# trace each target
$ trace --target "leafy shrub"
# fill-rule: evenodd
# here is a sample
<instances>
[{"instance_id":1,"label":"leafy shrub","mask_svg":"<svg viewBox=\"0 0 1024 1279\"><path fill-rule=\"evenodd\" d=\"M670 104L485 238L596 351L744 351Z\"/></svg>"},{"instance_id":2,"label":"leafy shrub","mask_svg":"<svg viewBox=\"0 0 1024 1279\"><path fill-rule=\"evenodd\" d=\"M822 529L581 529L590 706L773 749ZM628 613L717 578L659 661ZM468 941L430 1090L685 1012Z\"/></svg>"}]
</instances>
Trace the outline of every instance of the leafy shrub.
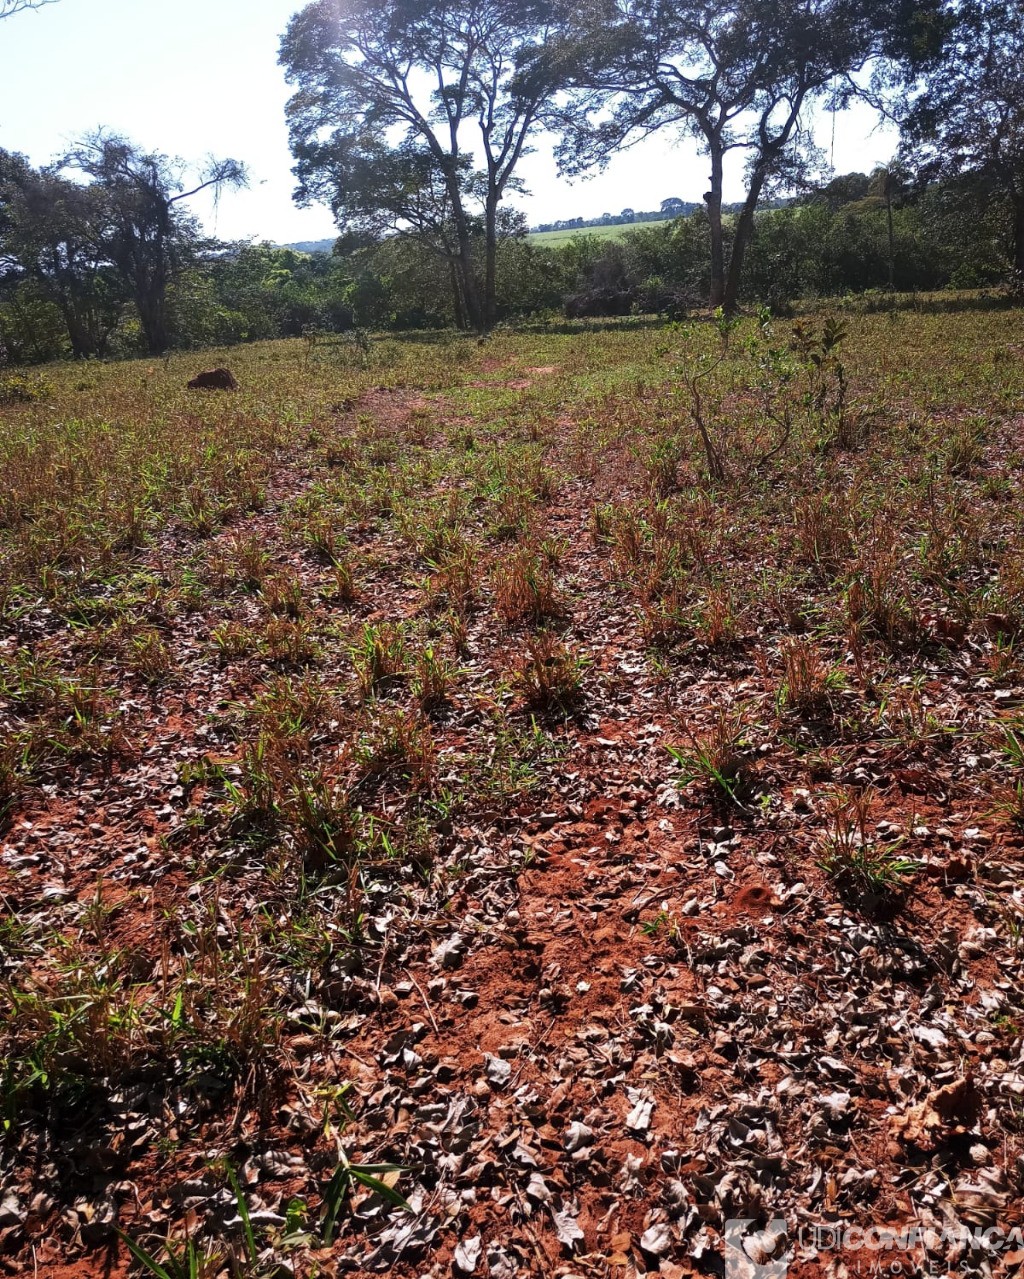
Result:
<instances>
[{"instance_id":1,"label":"leafy shrub","mask_svg":"<svg viewBox=\"0 0 1024 1279\"><path fill-rule=\"evenodd\" d=\"M8 405L20 403L33 403L47 398L53 394L52 384L40 376L15 370L0 373L0 405Z\"/></svg>"}]
</instances>

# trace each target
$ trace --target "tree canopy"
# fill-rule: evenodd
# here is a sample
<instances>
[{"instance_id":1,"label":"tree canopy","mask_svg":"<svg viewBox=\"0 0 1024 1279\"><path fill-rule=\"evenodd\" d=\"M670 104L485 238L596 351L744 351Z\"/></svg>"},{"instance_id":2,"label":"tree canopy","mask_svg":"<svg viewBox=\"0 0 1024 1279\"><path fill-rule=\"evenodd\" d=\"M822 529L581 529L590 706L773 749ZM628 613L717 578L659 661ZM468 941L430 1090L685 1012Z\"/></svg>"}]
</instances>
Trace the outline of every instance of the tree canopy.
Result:
<instances>
[{"instance_id":1,"label":"tree canopy","mask_svg":"<svg viewBox=\"0 0 1024 1279\"><path fill-rule=\"evenodd\" d=\"M766 184L785 175L795 161L798 143L805 141L804 114L811 101L830 93L836 101L855 91L855 76L871 61L909 47L916 9L868 0L663 0L589 0L576 24L577 37L587 51L572 66L573 89L561 111L560 163L566 172L579 173L606 162L613 153L667 127L699 139L710 163L709 189L705 195L711 234L711 306L736 307L744 257L752 233L754 214ZM728 252L723 224L723 193L726 156L739 150L747 159L747 191Z\"/></svg>"},{"instance_id":2,"label":"tree canopy","mask_svg":"<svg viewBox=\"0 0 1024 1279\"><path fill-rule=\"evenodd\" d=\"M331 257L308 258L269 246L227 246L206 238L188 206L191 196L245 184L245 168L231 158L193 167L105 130L89 135L59 162L38 168L14 153L0 151L0 320L9 348L39 359L56 352L84 356L349 326L490 328L501 319L559 308L574 316L654 311L674 315L706 302L730 312L753 297L781 305L801 291L990 284L1024 271L1024 0L409 0L312 0L293 15L279 54L293 92L286 109L299 203L326 202L341 232ZM697 139L710 169L701 205L670 196L646 213L628 191L600 218L573 217L551 225L562 233L626 223L623 241L535 242L509 196L521 192L521 163L544 131L555 134L561 173L580 177L652 133ZM901 152L871 173L833 175L814 146L812 106L840 111L857 95L901 126ZM724 204L726 174L744 164L743 200ZM0 0L1 18L54 0Z\"/></svg>"},{"instance_id":3,"label":"tree canopy","mask_svg":"<svg viewBox=\"0 0 1024 1279\"><path fill-rule=\"evenodd\" d=\"M548 0L316 0L293 17L282 43L281 61L297 90L287 106L299 201L326 198L343 230L385 230L415 237L449 263L460 307L470 324L486 329L494 320L496 258L501 202L516 185L516 171L560 82L554 66L542 54L556 13Z\"/></svg>"},{"instance_id":4,"label":"tree canopy","mask_svg":"<svg viewBox=\"0 0 1024 1279\"><path fill-rule=\"evenodd\" d=\"M67 158L64 165L90 178L103 198L96 204L99 216L92 226L93 241L117 272L136 306L150 353L161 353L168 347L167 288L194 257L200 234L195 220L185 211L184 202L205 190L244 186L247 180L244 166L232 159L208 161L192 182L186 181L187 166L162 154L144 151L120 135L97 133L84 140Z\"/></svg>"},{"instance_id":5,"label":"tree canopy","mask_svg":"<svg viewBox=\"0 0 1024 1279\"><path fill-rule=\"evenodd\" d=\"M1008 205L1013 258L1017 273L1024 279L1024 4L1019 0L964 0L958 6L947 55L929 71L903 120L903 156L926 180L938 177L968 182Z\"/></svg>"}]
</instances>

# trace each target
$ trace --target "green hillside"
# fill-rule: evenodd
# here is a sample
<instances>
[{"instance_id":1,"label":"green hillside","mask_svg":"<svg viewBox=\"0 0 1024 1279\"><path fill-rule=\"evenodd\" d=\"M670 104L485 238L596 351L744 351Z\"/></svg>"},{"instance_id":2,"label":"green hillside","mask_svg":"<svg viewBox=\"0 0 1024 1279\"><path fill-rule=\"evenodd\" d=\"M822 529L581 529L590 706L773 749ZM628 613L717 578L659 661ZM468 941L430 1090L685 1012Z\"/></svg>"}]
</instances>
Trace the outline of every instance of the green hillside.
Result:
<instances>
[{"instance_id":1,"label":"green hillside","mask_svg":"<svg viewBox=\"0 0 1024 1279\"><path fill-rule=\"evenodd\" d=\"M661 226L672 219L664 219L656 221L592 226L531 233L528 238L533 243L540 244L550 247L556 247L565 243L577 236L596 236L609 239L618 239L631 232L641 229Z\"/></svg>"}]
</instances>

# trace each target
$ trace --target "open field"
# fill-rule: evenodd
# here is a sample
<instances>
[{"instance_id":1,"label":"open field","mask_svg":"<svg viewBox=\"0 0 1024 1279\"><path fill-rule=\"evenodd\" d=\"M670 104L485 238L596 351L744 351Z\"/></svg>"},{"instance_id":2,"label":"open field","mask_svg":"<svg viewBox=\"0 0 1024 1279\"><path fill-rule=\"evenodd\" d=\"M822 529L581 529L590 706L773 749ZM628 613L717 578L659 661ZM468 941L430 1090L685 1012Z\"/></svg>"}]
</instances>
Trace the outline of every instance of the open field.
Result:
<instances>
[{"instance_id":1,"label":"open field","mask_svg":"<svg viewBox=\"0 0 1024 1279\"><path fill-rule=\"evenodd\" d=\"M1024 312L970 312L787 322L467 339L270 344L149 361L0 374L0 825L0 1273L61 1279L165 1274L599 1276L719 1274L726 1220L810 1224L1015 1226L1024 1216L1024 645ZM793 1276L877 1264L877 1253L795 1257ZM187 392L192 373L223 362L239 377L238 393ZM899 1262L972 1270L940 1241Z\"/></svg>"},{"instance_id":2,"label":"open field","mask_svg":"<svg viewBox=\"0 0 1024 1279\"><path fill-rule=\"evenodd\" d=\"M631 232L650 227L658 227L673 219L666 219L641 223L593 226L531 233L528 237L532 243L553 248L564 244L577 236L594 236L607 239L619 239Z\"/></svg>"}]
</instances>

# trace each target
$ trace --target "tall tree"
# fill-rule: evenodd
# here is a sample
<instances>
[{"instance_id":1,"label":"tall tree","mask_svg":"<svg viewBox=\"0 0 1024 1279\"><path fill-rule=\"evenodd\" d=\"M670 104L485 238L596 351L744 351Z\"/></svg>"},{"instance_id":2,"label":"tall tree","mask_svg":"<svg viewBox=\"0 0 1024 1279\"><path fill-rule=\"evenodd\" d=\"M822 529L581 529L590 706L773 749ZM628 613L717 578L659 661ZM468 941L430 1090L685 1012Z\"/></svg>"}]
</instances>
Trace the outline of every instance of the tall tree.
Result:
<instances>
[{"instance_id":1,"label":"tall tree","mask_svg":"<svg viewBox=\"0 0 1024 1279\"><path fill-rule=\"evenodd\" d=\"M894 209L895 204L906 188L907 173L894 161L886 165L877 167L869 179L868 194L883 202L886 210L888 260L888 286L891 291L895 286L895 269L896 261Z\"/></svg>"},{"instance_id":2,"label":"tall tree","mask_svg":"<svg viewBox=\"0 0 1024 1279\"><path fill-rule=\"evenodd\" d=\"M125 294L95 237L94 228L105 220L105 197L98 188L70 181L50 169L34 170L22 157L0 152L0 270L9 289L28 285L35 296L57 307L65 324L73 355L79 357L104 354L109 336L117 322Z\"/></svg>"},{"instance_id":3,"label":"tall tree","mask_svg":"<svg viewBox=\"0 0 1024 1279\"><path fill-rule=\"evenodd\" d=\"M496 266L502 201L516 184L515 172L559 83L554 61L542 56L554 13L550 0L316 0L294 16L282 41L280 60L297 91L287 105L299 203L327 199L342 230L360 230L373 223L390 232L416 236L450 261L466 322L484 331L494 323ZM482 239L483 271L478 271L477 240Z\"/></svg>"},{"instance_id":4,"label":"tall tree","mask_svg":"<svg viewBox=\"0 0 1024 1279\"><path fill-rule=\"evenodd\" d=\"M1004 201L1009 214L1009 239L1014 270L1024 282L1024 0L963 0L955 7L955 26L944 57L930 69L902 122L904 133L903 153L924 178L945 178L969 184L982 194Z\"/></svg>"},{"instance_id":5,"label":"tall tree","mask_svg":"<svg viewBox=\"0 0 1024 1279\"><path fill-rule=\"evenodd\" d=\"M614 152L668 126L700 140L712 167L706 201L711 243L711 305L734 309L738 300L744 256L753 233L755 211L767 184L791 165L806 106L822 94L853 92L853 75L894 42L893 29L912 0L901 0L895 7L873 0L593 0L575 24L589 48L566 108L561 112L563 142L558 153L564 170L577 173L606 160ZM747 159L747 187L729 247L723 221L723 193L726 158L735 151Z\"/></svg>"},{"instance_id":6,"label":"tall tree","mask_svg":"<svg viewBox=\"0 0 1024 1279\"><path fill-rule=\"evenodd\" d=\"M116 269L135 304L148 349L153 354L163 353L169 344L167 293L170 285L193 263L204 245L196 223L184 207L185 202L205 190L244 186L247 179L244 167L235 160L210 160L194 182L185 182L186 166L159 153L147 153L121 136L98 133L84 140L65 161L66 166L85 174L103 194L102 215L93 227L94 241Z\"/></svg>"}]
</instances>

